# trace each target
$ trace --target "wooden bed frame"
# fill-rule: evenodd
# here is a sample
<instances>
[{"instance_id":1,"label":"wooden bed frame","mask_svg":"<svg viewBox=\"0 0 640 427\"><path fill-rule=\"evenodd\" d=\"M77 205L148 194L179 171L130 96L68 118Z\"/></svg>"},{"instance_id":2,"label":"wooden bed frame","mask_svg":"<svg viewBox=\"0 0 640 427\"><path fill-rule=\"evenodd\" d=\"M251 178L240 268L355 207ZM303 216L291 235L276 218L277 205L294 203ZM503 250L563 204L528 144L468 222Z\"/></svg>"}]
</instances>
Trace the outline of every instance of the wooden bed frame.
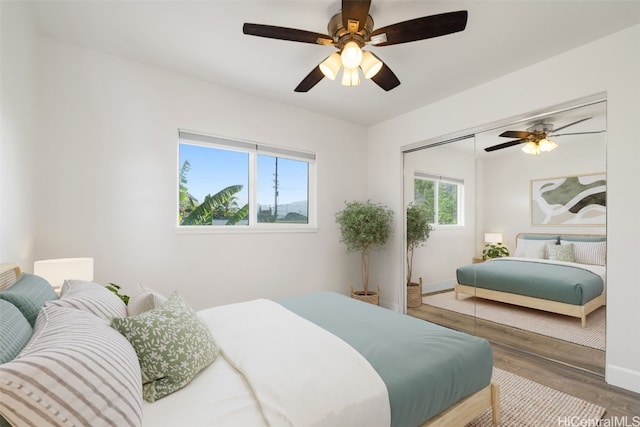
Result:
<instances>
[{"instance_id":1,"label":"wooden bed frame","mask_svg":"<svg viewBox=\"0 0 640 427\"><path fill-rule=\"evenodd\" d=\"M606 297L604 291L602 294L583 305L575 305L532 297L500 291L491 290L467 285L456 284L454 288L454 295L457 300L459 294L471 295L476 297L545 311L580 318L582 327L586 328L586 316L600 307L606 305ZM592 237L604 237L601 235L567 234L559 233L555 234L545 233L523 233L529 235L552 236ZM522 233L516 236L516 243L518 238Z\"/></svg>"},{"instance_id":2,"label":"wooden bed frame","mask_svg":"<svg viewBox=\"0 0 640 427\"><path fill-rule=\"evenodd\" d=\"M492 411L492 422L495 426L500 423L500 411L499 384L491 383L490 385L470 396L460 401L423 424L421 427L463 427L485 412L490 407Z\"/></svg>"},{"instance_id":3,"label":"wooden bed frame","mask_svg":"<svg viewBox=\"0 0 640 427\"><path fill-rule=\"evenodd\" d=\"M491 383L490 385L475 393L461 400L425 423L420 427L447 427L464 426L483 413L491 407L492 413L492 420L494 425L500 423L500 413L499 384ZM22 273L18 265L14 263L5 263L0 265L0 289L5 288L16 282Z\"/></svg>"}]
</instances>

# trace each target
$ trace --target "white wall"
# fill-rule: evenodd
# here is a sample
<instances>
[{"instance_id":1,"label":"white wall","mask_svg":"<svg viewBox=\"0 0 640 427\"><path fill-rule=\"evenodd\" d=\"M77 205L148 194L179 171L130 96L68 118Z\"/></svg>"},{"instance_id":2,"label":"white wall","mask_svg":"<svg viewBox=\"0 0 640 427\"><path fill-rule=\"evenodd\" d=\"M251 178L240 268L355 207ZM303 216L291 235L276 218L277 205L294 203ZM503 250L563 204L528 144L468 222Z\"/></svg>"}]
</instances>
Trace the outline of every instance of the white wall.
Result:
<instances>
[{"instance_id":1,"label":"white wall","mask_svg":"<svg viewBox=\"0 0 640 427\"><path fill-rule=\"evenodd\" d=\"M39 147L37 230L36 258L93 256L95 260L95 279L101 283L116 282L128 288L139 282L167 294L176 289L196 308L259 297L275 298L321 290L333 290L345 293L359 278L359 258L346 253L339 239L334 213L342 208L345 200L366 198L366 131L362 127L279 104L115 57L43 38L41 77L42 90L40 127L43 138ZM318 231L309 233L215 234L176 234L177 132L179 128L317 152Z\"/></svg>"},{"instance_id":2,"label":"white wall","mask_svg":"<svg viewBox=\"0 0 640 427\"><path fill-rule=\"evenodd\" d=\"M637 218L640 207L637 185L640 180L640 170L637 166L640 150L637 140L637 118L640 105L640 26L635 26L571 51L438 102L369 128L369 186L372 197L397 209L402 209L402 174L401 147L525 113L603 92L607 93L608 241L608 299L606 380L614 384L640 393L640 342L628 334L640 326L640 289L638 285L636 267L640 259L637 248L640 237L640 223ZM404 288L402 281L404 264L398 261L402 252L402 235L397 233L385 254L385 259L374 266L388 284L382 293L388 305L401 305Z\"/></svg>"},{"instance_id":3,"label":"white wall","mask_svg":"<svg viewBox=\"0 0 640 427\"><path fill-rule=\"evenodd\" d=\"M1 28L0 103L1 118L0 143L0 198L2 202L0 212L0 262L17 262L29 271L33 262L33 255L35 242L34 223L35 201L36 201L34 176L36 169L34 155L38 141L38 50L38 38L36 34L34 21L23 5L16 2L0 2Z\"/></svg>"}]
</instances>

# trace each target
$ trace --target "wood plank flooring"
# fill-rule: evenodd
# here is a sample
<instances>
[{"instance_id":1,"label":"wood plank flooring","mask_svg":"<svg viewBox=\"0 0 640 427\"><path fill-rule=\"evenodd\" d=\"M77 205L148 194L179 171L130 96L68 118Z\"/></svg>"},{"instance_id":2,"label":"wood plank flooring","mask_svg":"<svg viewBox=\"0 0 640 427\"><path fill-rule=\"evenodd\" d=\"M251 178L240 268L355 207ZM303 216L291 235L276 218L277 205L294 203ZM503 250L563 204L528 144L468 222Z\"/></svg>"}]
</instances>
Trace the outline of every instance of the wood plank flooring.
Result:
<instances>
[{"instance_id":1,"label":"wood plank flooring","mask_svg":"<svg viewBox=\"0 0 640 427\"><path fill-rule=\"evenodd\" d=\"M447 310L423 304L421 307L407 310L410 315L455 329L486 338L490 341L532 353L545 358L604 376L605 368L605 352L595 349L529 332L520 329L457 313Z\"/></svg>"},{"instance_id":2,"label":"wood plank flooring","mask_svg":"<svg viewBox=\"0 0 640 427\"><path fill-rule=\"evenodd\" d=\"M494 351L494 365L499 368L530 379L539 383L607 408L604 419L618 422L625 417L628 425L640 425L640 395L608 384L604 380L604 351L597 350L505 326L425 305L418 308L408 310L408 314L413 316L472 334L484 337L489 340Z\"/></svg>"}]
</instances>

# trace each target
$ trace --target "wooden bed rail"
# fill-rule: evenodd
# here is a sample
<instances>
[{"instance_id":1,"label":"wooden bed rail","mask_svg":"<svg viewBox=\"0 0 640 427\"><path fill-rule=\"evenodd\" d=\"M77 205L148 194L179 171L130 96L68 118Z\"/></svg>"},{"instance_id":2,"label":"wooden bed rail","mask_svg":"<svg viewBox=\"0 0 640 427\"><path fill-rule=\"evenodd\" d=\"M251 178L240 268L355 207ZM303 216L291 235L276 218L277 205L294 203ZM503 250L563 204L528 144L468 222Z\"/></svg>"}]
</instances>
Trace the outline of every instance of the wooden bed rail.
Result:
<instances>
[{"instance_id":1,"label":"wooden bed rail","mask_svg":"<svg viewBox=\"0 0 640 427\"><path fill-rule=\"evenodd\" d=\"M500 392L499 385L495 383L491 383L490 385L470 396L460 401L451 407L425 423L420 427L463 427L483 413L490 407L492 411L492 422L495 426L500 423Z\"/></svg>"}]
</instances>

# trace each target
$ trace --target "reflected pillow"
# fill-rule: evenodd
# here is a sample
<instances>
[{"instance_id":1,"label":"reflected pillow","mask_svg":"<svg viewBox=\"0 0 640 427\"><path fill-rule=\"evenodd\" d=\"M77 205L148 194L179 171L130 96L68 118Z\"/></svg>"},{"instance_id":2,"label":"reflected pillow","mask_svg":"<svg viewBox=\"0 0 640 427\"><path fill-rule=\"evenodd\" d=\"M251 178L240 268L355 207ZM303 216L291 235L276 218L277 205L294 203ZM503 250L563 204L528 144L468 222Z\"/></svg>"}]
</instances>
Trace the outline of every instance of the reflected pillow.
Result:
<instances>
[{"instance_id":1,"label":"reflected pillow","mask_svg":"<svg viewBox=\"0 0 640 427\"><path fill-rule=\"evenodd\" d=\"M606 241L595 242L591 241L587 242L580 242L576 241L570 242L565 240L561 240L561 244L565 244L572 243L574 247L575 262L583 264L598 265L604 266L606 263Z\"/></svg>"},{"instance_id":2,"label":"reflected pillow","mask_svg":"<svg viewBox=\"0 0 640 427\"><path fill-rule=\"evenodd\" d=\"M572 243L560 245L547 245L548 259L550 260L568 262L575 262L574 247Z\"/></svg>"},{"instance_id":3,"label":"reflected pillow","mask_svg":"<svg viewBox=\"0 0 640 427\"><path fill-rule=\"evenodd\" d=\"M516 257L520 257L542 259L547 258L546 246L556 244L556 240L527 240L518 238L517 243L516 250L513 256Z\"/></svg>"}]
</instances>

